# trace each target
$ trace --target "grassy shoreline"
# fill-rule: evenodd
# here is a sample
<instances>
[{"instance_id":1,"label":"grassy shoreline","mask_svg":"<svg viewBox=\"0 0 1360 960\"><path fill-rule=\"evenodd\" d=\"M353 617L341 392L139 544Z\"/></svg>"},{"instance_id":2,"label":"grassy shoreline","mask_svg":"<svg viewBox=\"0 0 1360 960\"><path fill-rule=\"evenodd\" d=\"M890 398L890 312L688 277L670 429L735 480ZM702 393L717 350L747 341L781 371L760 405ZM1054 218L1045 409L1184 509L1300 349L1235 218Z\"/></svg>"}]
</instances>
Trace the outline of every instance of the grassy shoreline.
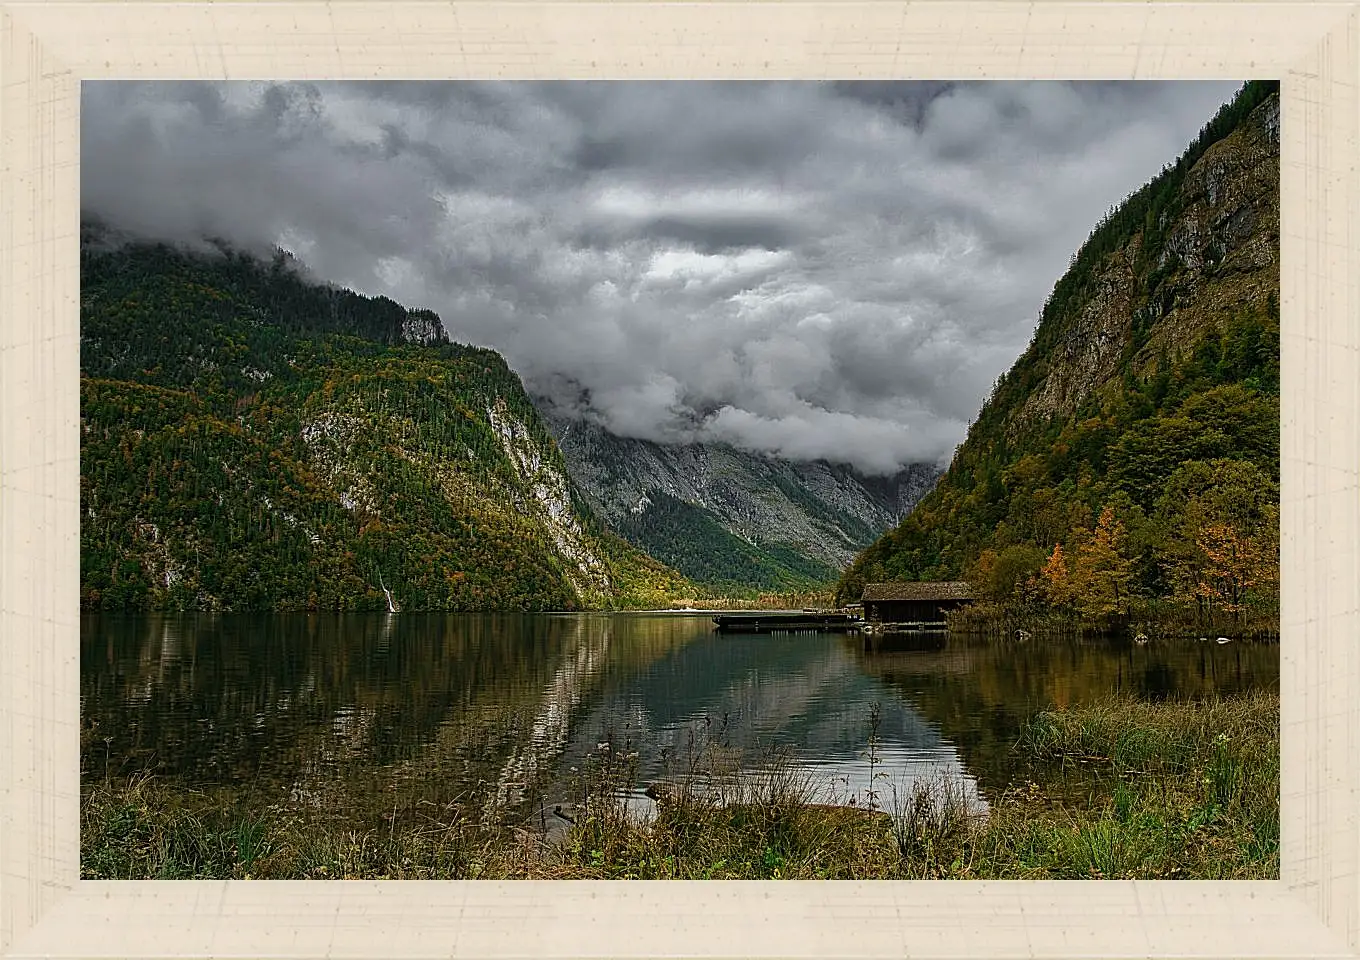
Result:
<instances>
[{"instance_id":1,"label":"grassy shoreline","mask_svg":"<svg viewBox=\"0 0 1360 960\"><path fill-rule=\"evenodd\" d=\"M1099 878L1273 879L1279 871L1279 696L1270 691L1206 701L1150 703L1121 698L1037 715L1016 743L1016 777L981 810L942 786L899 794L889 782L853 806L818 805L794 777L777 772L724 798L684 786L667 792L652 823L641 823L610 798L631 775L626 758L606 761L589 772L588 792L575 826L559 844L544 845L533 826L486 819L472 803L377 812L341 820L323 810L250 808L143 776L89 785L82 794L81 865L85 879L216 878L413 879L724 878L728 879Z\"/></svg>"}]
</instances>

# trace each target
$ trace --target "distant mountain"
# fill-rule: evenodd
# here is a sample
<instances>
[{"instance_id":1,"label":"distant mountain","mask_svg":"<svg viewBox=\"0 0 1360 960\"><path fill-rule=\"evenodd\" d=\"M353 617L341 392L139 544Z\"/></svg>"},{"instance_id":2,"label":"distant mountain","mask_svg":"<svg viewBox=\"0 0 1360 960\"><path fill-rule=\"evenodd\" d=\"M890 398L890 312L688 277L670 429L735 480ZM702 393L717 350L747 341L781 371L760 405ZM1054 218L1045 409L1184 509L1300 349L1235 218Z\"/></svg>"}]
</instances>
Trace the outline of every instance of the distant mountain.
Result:
<instances>
[{"instance_id":1,"label":"distant mountain","mask_svg":"<svg viewBox=\"0 0 1360 960\"><path fill-rule=\"evenodd\" d=\"M230 250L193 254L164 245L126 242L93 222L83 228L81 274L81 600L87 609L350 609L533 610L655 605L695 596L693 585L611 533L576 492L560 452L515 375L496 352L449 343L435 314L307 281L285 255L268 264Z\"/></svg>"},{"instance_id":2,"label":"distant mountain","mask_svg":"<svg viewBox=\"0 0 1360 960\"><path fill-rule=\"evenodd\" d=\"M1094 614L1116 613L1137 597L1237 615L1278 603L1280 113L1277 82L1250 82L1210 121L1184 155L1112 211L1096 228L1052 290L1029 348L998 382L938 485L906 520L858 556L837 587L841 599L857 598L865 582L886 579L951 579L964 575L995 600L1035 595Z\"/></svg>"},{"instance_id":3,"label":"distant mountain","mask_svg":"<svg viewBox=\"0 0 1360 960\"><path fill-rule=\"evenodd\" d=\"M821 462L792 462L720 445L660 443L616 436L602 426L557 407L549 398L535 397L535 403L563 453L568 470L592 508L631 543L695 581L721 586L771 589L796 588L830 582L860 550L900 520L934 484L941 471L935 464L915 464L889 477L869 477L848 466Z\"/></svg>"}]
</instances>

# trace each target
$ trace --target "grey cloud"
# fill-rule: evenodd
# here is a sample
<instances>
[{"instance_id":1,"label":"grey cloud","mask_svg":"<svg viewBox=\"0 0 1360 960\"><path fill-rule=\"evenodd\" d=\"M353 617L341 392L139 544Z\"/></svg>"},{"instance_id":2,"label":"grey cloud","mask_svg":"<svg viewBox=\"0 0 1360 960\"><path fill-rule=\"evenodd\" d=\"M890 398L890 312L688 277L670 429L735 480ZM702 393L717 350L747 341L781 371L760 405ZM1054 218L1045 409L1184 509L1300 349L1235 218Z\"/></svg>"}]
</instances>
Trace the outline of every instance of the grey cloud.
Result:
<instances>
[{"instance_id":1,"label":"grey cloud","mask_svg":"<svg viewBox=\"0 0 1360 960\"><path fill-rule=\"evenodd\" d=\"M776 251L791 242L797 237L792 226L774 218L704 216L662 216L639 225L637 232L642 236L655 241L674 241L691 246L706 254L755 247Z\"/></svg>"},{"instance_id":2,"label":"grey cloud","mask_svg":"<svg viewBox=\"0 0 1360 960\"><path fill-rule=\"evenodd\" d=\"M379 82L317 84L89 82L82 87L82 202L84 209L134 233L190 244L215 235L252 250L291 249L317 277L438 311L453 338L499 349L533 389L623 434L659 440L720 440L796 458L842 460L872 473L950 454L993 381L1025 347L1043 299L1099 216L1177 155L1237 85L1223 82L445 83Z\"/></svg>"},{"instance_id":3,"label":"grey cloud","mask_svg":"<svg viewBox=\"0 0 1360 960\"><path fill-rule=\"evenodd\" d=\"M790 245L800 238L800 225L775 217L715 214L704 215L666 215L633 219L597 217L583 222L571 238L575 242L597 248L611 249L630 239L642 239L659 246L671 243L691 247L703 253L712 254L754 248L777 250Z\"/></svg>"}]
</instances>

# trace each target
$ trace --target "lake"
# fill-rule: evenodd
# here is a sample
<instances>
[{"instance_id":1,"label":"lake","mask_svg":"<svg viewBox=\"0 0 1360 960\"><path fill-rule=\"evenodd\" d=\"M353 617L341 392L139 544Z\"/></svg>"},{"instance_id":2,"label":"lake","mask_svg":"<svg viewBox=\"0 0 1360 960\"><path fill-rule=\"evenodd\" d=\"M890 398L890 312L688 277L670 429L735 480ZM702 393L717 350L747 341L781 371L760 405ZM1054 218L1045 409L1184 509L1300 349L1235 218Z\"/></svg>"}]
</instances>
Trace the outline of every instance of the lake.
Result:
<instances>
[{"instance_id":1,"label":"lake","mask_svg":"<svg viewBox=\"0 0 1360 960\"><path fill-rule=\"evenodd\" d=\"M602 755L636 755L638 782L629 799L645 812L643 788L715 755L748 772L780 759L829 802L863 801L872 784L880 792L924 778L949 780L983 802L1010 782L1009 751L1023 722L1041 708L1074 704L1117 692L1149 698L1193 697L1279 687L1278 645L1169 642L1138 646L1124 639L1000 643L943 636L931 649L904 649L889 639L837 634L718 635L708 614L449 615L444 614L83 615L81 622L82 781L88 783L144 771L191 788L234 791L273 809L308 803L343 813L371 802L436 805L470 797L512 808L571 800L573 774Z\"/></svg>"}]
</instances>

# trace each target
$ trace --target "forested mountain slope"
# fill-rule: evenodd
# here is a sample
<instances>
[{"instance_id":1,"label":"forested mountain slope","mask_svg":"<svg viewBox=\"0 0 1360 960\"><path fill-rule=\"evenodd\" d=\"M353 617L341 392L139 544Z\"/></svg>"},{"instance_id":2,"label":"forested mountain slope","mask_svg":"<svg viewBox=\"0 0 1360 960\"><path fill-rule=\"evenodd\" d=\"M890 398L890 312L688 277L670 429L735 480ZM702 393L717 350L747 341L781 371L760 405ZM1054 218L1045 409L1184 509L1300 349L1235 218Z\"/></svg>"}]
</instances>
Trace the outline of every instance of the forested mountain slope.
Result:
<instances>
[{"instance_id":1,"label":"forested mountain slope","mask_svg":"<svg viewBox=\"0 0 1360 960\"><path fill-rule=\"evenodd\" d=\"M867 477L846 465L821 462L792 462L716 444L665 444L614 435L596 423L562 411L546 398L534 399L563 452L570 473L592 508L629 541L695 580L720 586L780 590L832 582L859 551L902 518L931 487L941 472L935 464L915 464L890 477Z\"/></svg>"},{"instance_id":2,"label":"forested mountain slope","mask_svg":"<svg viewBox=\"0 0 1360 960\"><path fill-rule=\"evenodd\" d=\"M1139 598L1234 613L1278 603L1279 361L1279 84L1252 81L1209 123L1186 153L1102 220L1052 291L1029 348L997 384L936 488L903 523L860 555L837 586L841 600L857 599L865 581L970 578L985 596L1001 600L1036 599L1096 616L1124 611Z\"/></svg>"},{"instance_id":3,"label":"forested mountain slope","mask_svg":"<svg viewBox=\"0 0 1360 960\"><path fill-rule=\"evenodd\" d=\"M695 594L689 582L612 535L577 496L556 446L516 377L496 352L448 343L436 315L308 282L284 256L267 265L231 250L194 255L162 245L118 242L104 227L88 223L82 236L81 606L96 609L388 609L527 610L652 605Z\"/></svg>"}]
</instances>

